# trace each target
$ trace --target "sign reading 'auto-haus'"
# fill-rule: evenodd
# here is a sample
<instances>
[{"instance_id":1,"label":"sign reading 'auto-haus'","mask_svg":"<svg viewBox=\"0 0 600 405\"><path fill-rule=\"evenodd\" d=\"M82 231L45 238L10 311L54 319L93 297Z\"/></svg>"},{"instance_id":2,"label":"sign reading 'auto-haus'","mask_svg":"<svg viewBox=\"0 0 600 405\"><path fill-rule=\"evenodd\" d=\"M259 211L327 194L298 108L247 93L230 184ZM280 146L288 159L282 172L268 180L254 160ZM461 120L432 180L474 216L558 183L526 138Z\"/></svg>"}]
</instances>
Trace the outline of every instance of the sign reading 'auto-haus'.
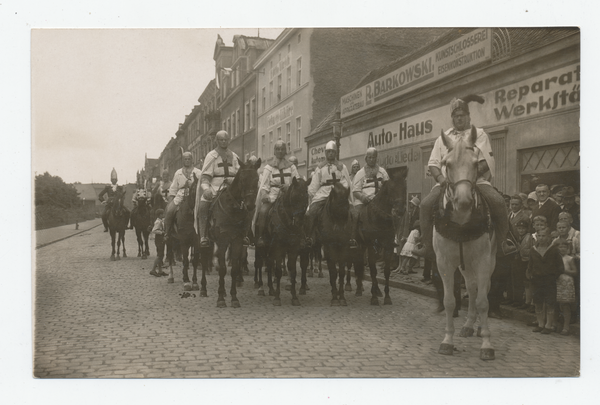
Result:
<instances>
[{"instance_id":1,"label":"sign reading 'auto-haus'","mask_svg":"<svg viewBox=\"0 0 600 405\"><path fill-rule=\"evenodd\" d=\"M360 112L381 103L475 65L491 58L491 29L477 29L437 49L354 91L341 97L341 116L346 117Z\"/></svg>"}]
</instances>

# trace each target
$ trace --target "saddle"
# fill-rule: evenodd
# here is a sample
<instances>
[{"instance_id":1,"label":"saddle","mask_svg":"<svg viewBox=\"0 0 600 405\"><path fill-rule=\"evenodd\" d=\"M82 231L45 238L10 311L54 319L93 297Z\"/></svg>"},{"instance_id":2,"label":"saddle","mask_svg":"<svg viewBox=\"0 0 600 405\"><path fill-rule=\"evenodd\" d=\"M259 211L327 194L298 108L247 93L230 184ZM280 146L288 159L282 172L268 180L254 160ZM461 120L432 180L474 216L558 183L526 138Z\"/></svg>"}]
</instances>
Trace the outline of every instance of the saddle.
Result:
<instances>
[{"instance_id":1,"label":"saddle","mask_svg":"<svg viewBox=\"0 0 600 405\"><path fill-rule=\"evenodd\" d=\"M487 202L477 187L475 185L474 190L477 203L473 209L470 220L466 223L461 225L451 221L452 204L448 201L444 207L445 195L445 188L433 206L434 218L434 225L437 232L445 238L457 242L467 242L477 239L487 232L491 234L493 227L488 203Z\"/></svg>"}]
</instances>

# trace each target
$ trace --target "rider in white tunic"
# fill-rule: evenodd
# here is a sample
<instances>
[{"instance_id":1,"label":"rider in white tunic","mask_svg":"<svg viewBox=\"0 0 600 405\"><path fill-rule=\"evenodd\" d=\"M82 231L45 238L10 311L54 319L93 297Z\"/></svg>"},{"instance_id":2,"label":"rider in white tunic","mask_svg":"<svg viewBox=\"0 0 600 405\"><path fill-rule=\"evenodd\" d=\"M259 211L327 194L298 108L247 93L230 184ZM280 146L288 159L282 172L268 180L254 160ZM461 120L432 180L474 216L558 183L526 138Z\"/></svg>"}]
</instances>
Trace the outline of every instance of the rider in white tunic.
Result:
<instances>
[{"instance_id":1,"label":"rider in white tunic","mask_svg":"<svg viewBox=\"0 0 600 405\"><path fill-rule=\"evenodd\" d=\"M314 232L315 220L322 210L334 184L338 182L347 189L351 189L351 182L348 171L345 165L336 159L337 149L337 145L333 140L326 144L325 152L327 160L319 164L313 173L310 184L308 188L310 203L305 219L307 240L307 245L310 246L314 243ZM353 239L350 240L351 247L356 247L356 241ZM351 192L348 199L353 203L353 197Z\"/></svg>"},{"instance_id":2,"label":"rider in white tunic","mask_svg":"<svg viewBox=\"0 0 600 405\"><path fill-rule=\"evenodd\" d=\"M185 190L193 183L193 174L195 174L198 179L201 175L201 171L192 165L192 156L191 152L185 152L183 155L183 167L176 171L172 182L170 186L168 195L169 203L165 211L165 218L164 222L165 228L165 239L168 239L171 232L172 232L171 228L180 203L182 202L185 195Z\"/></svg>"},{"instance_id":3,"label":"rider in white tunic","mask_svg":"<svg viewBox=\"0 0 600 405\"><path fill-rule=\"evenodd\" d=\"M266 226L267 215L272 205L278 197L284 185L290 185L293 178L300 178L296 166L284 158L287 152L286 143L280 140L275 143L274 148L275 161L271 164L267 164L264 168L259 184L259 191L256 202L256 212L254 220L256 227L257 239L256 246L261 247L265 246L264 233Z\"/></svg>"},{"instance_id":4,"label":"rider in white tunic","mask_svg":"<svg viewBox=\"0 0 600 405\"><path fill-rule=\"evenodd\" d=\"M195 226L200 238L200 247L209 247L209 240L206 233L209 214L209 210L211 202L221 187L225 182L231 182L240 168L239 157L232 151L228 148L231 138L227 131L222 130L216 133L217 147L208 153L204 161L201 177L196 196Z\"/></svg>"}]
</instances>

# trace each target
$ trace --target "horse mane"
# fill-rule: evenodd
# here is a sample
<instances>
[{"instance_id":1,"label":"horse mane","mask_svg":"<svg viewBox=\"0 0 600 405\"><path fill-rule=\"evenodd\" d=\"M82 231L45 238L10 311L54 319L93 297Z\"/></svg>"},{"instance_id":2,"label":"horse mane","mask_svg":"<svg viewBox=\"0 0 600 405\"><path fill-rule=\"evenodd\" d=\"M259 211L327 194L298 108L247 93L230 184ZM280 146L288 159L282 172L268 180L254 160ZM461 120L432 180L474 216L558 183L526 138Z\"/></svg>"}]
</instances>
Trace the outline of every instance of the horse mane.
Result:
<instances>
[{"instance_id":1,"label":"horse mane","mask_svg":"<svg viewBox=\"0 0 600 405\"><path fill-rule=\"evenodd\" d=\"M331 191L326 201L325 208L333 222L337 224L344 224L348 217L350 205L348 199L350 191L339 183L335 183L332 187Z\"/></svg>"}]
</instances>

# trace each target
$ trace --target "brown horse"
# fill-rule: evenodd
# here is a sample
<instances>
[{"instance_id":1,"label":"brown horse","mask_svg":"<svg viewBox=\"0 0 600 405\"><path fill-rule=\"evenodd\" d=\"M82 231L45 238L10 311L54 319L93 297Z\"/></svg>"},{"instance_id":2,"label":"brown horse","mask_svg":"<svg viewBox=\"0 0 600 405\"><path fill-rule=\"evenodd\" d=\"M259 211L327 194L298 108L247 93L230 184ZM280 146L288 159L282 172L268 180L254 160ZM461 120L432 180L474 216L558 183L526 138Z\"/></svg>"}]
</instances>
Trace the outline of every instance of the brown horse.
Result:
<instances>
[{"instance_id":1,"label":"brown horse","mask_svg":"<svg viewBox=\"0 0 600 405\"><path fill-rule=\"evenodd\" d=\"M384 265L385 289L384 305L391 305L392 303L389 293L389 280L392 264L395 234L394 222L398 217L403 218L405 211L406 187L404 176L396 175L383 184L380 191L361 211L358 220L358 230L357 241L360 247L353 252L353 262L356 274L357 291L355 296L361 296L363 289L362 283L364 275L364 258L366 249L372 285L371 292L371 305L379 305L378 297L382 295L378 285L376 262L378 252L383 251Z\"/></svg>"},{"instance_id":2,"label":"brown horse","mask_svg":"<svg viewBox=\"0 0 600 405\"><path fill-rule=\"evenodd\" d=\"M241 260L243 249L243 239L249 230L258 190L258 175L257 171L261 164L261 158L255 163L244 163L238 159L240 167L231 184L220 191L211 204L209 218L209 233L216 246L218 262L219 280L217 307L226 307L225 296L225 277L227 272L226 261L226 251L230 248L230 259L232 264L231 273L231 303L233 307L240 307L240 303L237 297L236 281L241 270ZM201 295L206 294L206 283L205 274L208 268L208 264L212 259L212 248L201 248L201 254L202 270Z\"/></svg>"},{"instance_id":3,"label":"brown horse","mask_svg":"<svg viewBox=\"0 0 600 405\"><path fill-rule=\"evenodd\" d=\"M474 330L473 326L479 314L483 342L480 351L480 359L485 360L494 360L495 354L490 339L491 334L488 325L488 311L489 305L487 297L496 260L496 236L490 223L486 205L476 186L478 160L475 145L477 133L474 126L468 139L460 139L454 142L442 132L441 136L448 153L442 162L446 166L448 182L443 191L436 215L433 237L433 246L436 256L439 271L444 287L444 305L446 313L446 324L445 337L439 349L439 354L452 355L454 350L453 341L454 328L453 313L455 306L455 299L453 294L455 270L457 266L464 277L469 297L469 303L467 319L459 335L463 337L473 336Z\"/></svg>"},{"instance_id":4,"label":"brown horse","mask_svg":"<svg viewBox=\"0 0 600 405\"><path fill-rule=\"evenodd\" d=\"M137 204L137 208L131 214L131 221L135 229L138 246L138 257L145 259L150 255L150 251L148 242L150 233L152 229L151 208L148 203L148 200L145 196L136 198Z\"/></svg>"},{"instance_id":5,"label":"brown horse","mask_svg":"<svg viewBox=\"0 0 600 405\"><path fill-rule=\"evenodd\" d=\"M130 214L128 209L124 205L125 193L122 186L117 186L115 194L112 200L112 205L109 212L108 221L108 225L111 238L112 253L110 257L111 261L120 260L120 251L121 243L123 246L123 258L127 257L125 246L125 232L129 222L129 218ZM115 254L115 240L117 238L117 244L116 257Z\"/></svg>"}]
</instances>

